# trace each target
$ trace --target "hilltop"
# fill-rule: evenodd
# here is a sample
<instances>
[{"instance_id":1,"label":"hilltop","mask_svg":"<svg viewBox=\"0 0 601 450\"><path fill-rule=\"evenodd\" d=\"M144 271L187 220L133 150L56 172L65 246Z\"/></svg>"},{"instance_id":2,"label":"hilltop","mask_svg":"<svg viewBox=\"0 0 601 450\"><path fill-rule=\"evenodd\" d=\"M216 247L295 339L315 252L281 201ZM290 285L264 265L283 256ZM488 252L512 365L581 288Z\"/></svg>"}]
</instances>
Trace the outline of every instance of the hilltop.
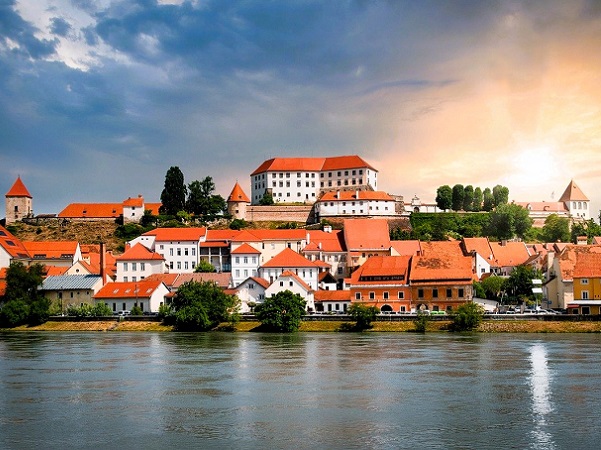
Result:
<instances>
[{"instance_id":1,"label":"hilltop","mask_svg":"<svg viewBox=\"0 0 601 450\"><path fill-rule=\"evenodd\" d=\"M22 241L77 241L81 244L96 244L104 242L108 251L118 252L122 251L124 244L124 240L116 236L115 232L119 226L113 221L75 222L76 221L64 224L31 225L20 222L9 226L9 231Z\"/></svg>"}]
</instances>

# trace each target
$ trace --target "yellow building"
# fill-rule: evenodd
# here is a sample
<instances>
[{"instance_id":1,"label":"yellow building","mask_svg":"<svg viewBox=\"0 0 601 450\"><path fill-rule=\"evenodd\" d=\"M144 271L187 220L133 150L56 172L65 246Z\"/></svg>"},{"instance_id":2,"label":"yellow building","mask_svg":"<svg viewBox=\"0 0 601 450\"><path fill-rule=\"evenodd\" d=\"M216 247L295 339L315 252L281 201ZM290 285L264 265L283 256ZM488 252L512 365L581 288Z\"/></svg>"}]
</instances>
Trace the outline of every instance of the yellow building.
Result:
<instances>
[{"instance_id":1,"label":"yellow building","mask_svg":"<svg viewBox=\"0 0 601 450\"><path fill-rule=\"evenodd\" d=\"M594 315L601 314L601 254L589 253L577 254L576 263L574 267L573 276L573 283L574 299L568 306L569 313L573 314Z\"/></svg>"}]
</instances>

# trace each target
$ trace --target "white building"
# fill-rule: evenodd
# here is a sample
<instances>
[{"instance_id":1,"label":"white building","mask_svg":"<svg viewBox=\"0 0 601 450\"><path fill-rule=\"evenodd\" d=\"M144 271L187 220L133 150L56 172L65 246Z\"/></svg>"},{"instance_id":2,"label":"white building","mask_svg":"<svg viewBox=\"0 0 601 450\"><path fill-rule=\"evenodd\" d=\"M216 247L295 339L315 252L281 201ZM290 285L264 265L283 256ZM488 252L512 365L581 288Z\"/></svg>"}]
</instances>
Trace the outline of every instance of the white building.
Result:
<instances>
[{"instance_id":1,"label":"white building","mask_svg":"<svg viewBox=\"0 0 601 450\"><path fill-rule=\"evenodd\" d=\"M203 227L201 228L158 228L145 233L129 242L132 247L136 244L140 243L150 250L160 254L165 260L169 272L186 273L192 273L199 262L199 245L206 240L207 229Z\"/></svg>"},{"instance_id":2,"label":"white building","mask_svg":"<svg viewBox=\"0 0 601 450\"><path fill-rule=\"evenodd\" d=\"M316 205L316 211L319 218L332 217L357 216L391 216L396 215L396 203L393 197L382 191L345 191L338 190L330 192L326 192L318 201Z\"/></svg>"},{"instance_id":3,"label":"white building","mask_svg":"<svg viewBox=\"0 0 601 450\"><path fill-rule=\"evenodd\" d=\"M232 285L237 286L250 277L256 277L259 269L261 252L247 243L245 243L238 247L231 253L232 259L232 270L231 274L232 278Z\"/></svg>"},{"instance_id":4,"label":"white building","mask_svg":"<svg viewBox=\"0 0 601 450\"><path fill-rule=\"evenodd\" d=\"M321 158L273 158L262 163L251 175L251 201L253 205L259 204L265 193L270 192L275 203L314 203L319 197L322 192L339 189L377 190L377 171L357 155L348 156Z\"/></svg>"},{"instance_id":5,"label":"white building","mask_svg":"<svg viewBox=\"0 0 601 450\"><path fill-rule=\"evenodd\" d=\"M153 274L161 274L166 272L165 258L158 253L150 251L141 243L137 243L132 247L127 250L124 254L116 258L116 281L120 282L137 281L142 280Z\"/></svg>"},{"instance_id":6,"label":"white building","mask_svg":"<svg viewBox=\"0 0 601 450\"><path fill-rule=\"evenodd\" d=\"M162 281L152 280L144 280L136 282L118 282L108 283L93 296L95 305L100 302L107 304L114 312L122 310L130 310L135 306L140 307L143 312L158 312L159 307L164 303L165 296L170 292Z\"/></svg>"}]
</instances>

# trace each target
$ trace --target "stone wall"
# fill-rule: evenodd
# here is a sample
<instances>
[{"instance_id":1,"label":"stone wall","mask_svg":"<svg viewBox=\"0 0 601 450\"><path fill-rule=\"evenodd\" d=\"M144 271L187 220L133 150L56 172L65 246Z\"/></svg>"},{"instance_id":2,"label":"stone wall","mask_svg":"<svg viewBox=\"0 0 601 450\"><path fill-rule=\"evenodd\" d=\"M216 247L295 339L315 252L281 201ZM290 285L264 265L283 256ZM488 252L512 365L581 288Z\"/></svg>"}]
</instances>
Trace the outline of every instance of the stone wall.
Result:
<instances>
[{"instance_id":1,"label":"stone wall","mask_svg":"<svg viewBox=\"0 0 601 450\"><path fill-rule=\"evenodd\" d=\"M313 205L292 206L276 205L271 205L267 206L247 206L246 210L245 219L247 221L257 222L266 221L284 221L308 223L309 224L314 223Z\"/></svg>"}]
</instances>

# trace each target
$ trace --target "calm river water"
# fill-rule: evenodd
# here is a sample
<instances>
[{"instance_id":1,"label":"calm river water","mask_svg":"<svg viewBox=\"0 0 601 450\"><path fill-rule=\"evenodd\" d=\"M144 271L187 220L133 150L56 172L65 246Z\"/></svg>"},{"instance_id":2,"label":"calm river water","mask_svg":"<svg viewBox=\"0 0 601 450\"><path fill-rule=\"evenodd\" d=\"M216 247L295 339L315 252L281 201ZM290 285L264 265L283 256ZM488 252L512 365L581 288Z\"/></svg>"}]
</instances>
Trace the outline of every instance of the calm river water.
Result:
<instances>
[{"instance_id":1,"label":"calm river water","mask_svg":"<svg viewBox=\"0 0 601 450\"><path fill-rule=\"evenodd\" d=\"M601 447L601 376L600 339L599 335L433 334L374 334L310 333L283 335L251 333L162 334L144 333L0 333L0 449L53 448L169 449L173 448L326 449L350 448L381 449L412 448L445 449L592 449Z\"/></svg>"}]
</instances>

